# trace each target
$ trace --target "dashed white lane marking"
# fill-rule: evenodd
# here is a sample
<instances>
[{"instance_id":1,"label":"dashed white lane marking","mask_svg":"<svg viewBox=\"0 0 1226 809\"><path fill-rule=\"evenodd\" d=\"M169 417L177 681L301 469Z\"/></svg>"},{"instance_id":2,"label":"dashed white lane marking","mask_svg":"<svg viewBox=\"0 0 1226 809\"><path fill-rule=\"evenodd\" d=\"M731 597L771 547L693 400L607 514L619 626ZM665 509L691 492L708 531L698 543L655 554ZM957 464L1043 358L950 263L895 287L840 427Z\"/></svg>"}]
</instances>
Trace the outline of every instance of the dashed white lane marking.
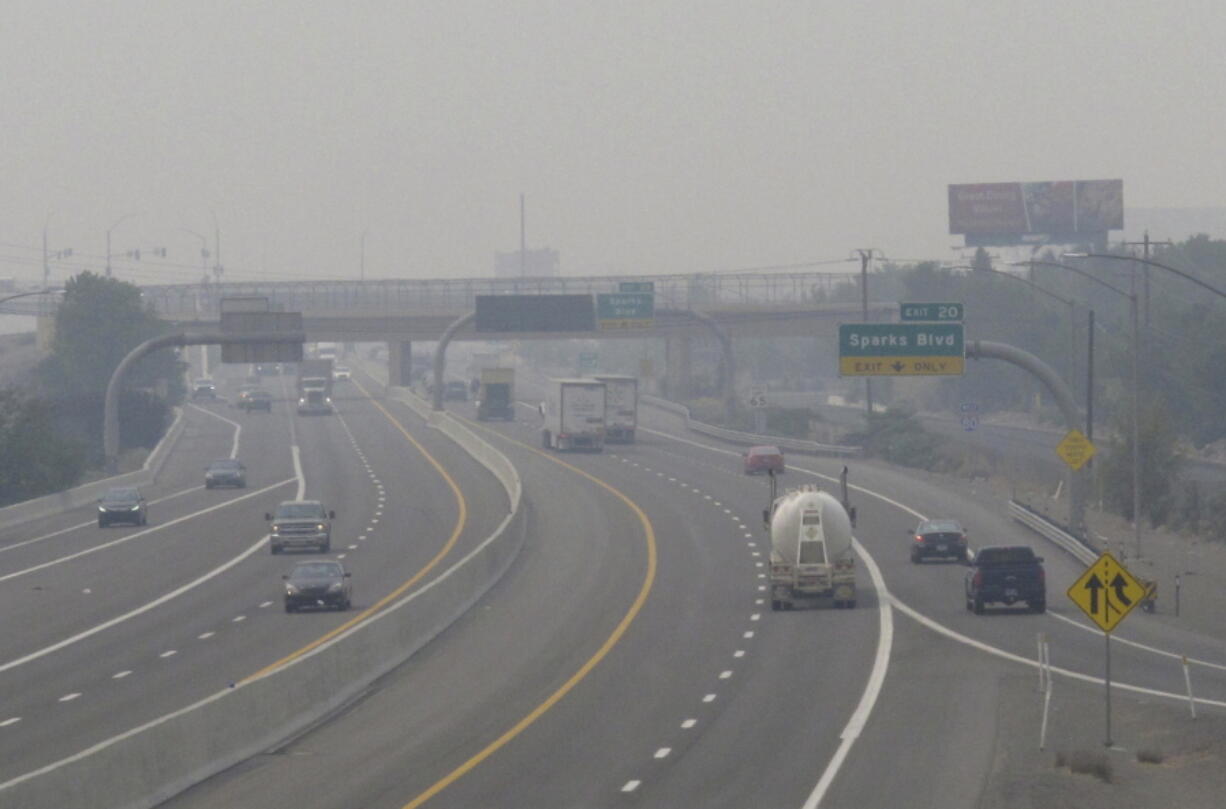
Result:
<instances>
[{"instance_id":1,"label":"dashed white lane marking","mask_svg":"<svg viewBox=\"0 0 1226 809\"><path fill-rule=\"evenodd\" d=\"M69 702L77 699L83 695L79 692L72 692L74 693L67 694L59 698L58 702Z\"/></svg>"},{"instance_id":2,"label":"dashed white lane marking","mask_svg":"<svg viewBox=\"0 0 1226 809\"><path fill-rule=\"evenodd\" d=\"M697 720L692 718L684 720L681 724L682 729L688 729L692 728L697 724Z\"/></svg>"},{"instance_id":3,"label":"dashed white lane marking","mask_svg":"<svg viewBox=\"0 0 1226 809\"><path fill-rule=\"evenodd\" d=\"M379 521L378 517L372 519L370 524L373 525L377 524Z\"/></svg>"},{"instance_id":4,"label":"dashed white lane marking","mask_svg":"<svg viewBox=\"0 0 1226 809\"><path fill-rule=\"evenodd\" d=\"M374 513L376 517L381 517L383 512L382 513L382 509L377 509Z\"/></svg>"},{"instance_id":5,"label":"dashed white lane marking","mask_svg":"<svg viewBox=\"0 0 1226 809\"><path fill-rule=\"evenodd\" d=\"M725 508L723 513L730 514L732 513L730 509Z\"/></svg>"},{"instance_id":6,"label":"dashed white lane marking","mask_svg":"<svg viewBox=\"0 0 1226 809\"><path fill-rule=\"evenodd\" d=\"M745 650L736 650L734 653L734 658L742 658L745 654Z\"/></svg>"},{"instance_id":7,"label":"dashed white lane marking","mask_svg":"<svg viewBox=\"0 0 1226 809\"><path fill-rule=\"evenodd\" d=\"M116 679L117 680L125 678L133 673L131 670L124 670L112 675L112 679Z\"/></svg>"},{"instance_id":8,"label":"dashed white lane marking","mask_svg":"<svg viewBox=\"0 0 1226 809\"><path fill-rule=\"evenodd\" d=\"M754 534L747 532L744 534L745 538L752 538Z\"/></svg>"},{"instance_id":9,"label":"dashed white lane marking","mask_svg":"<svg viewBox=\"0 0 1226 809\"><path fill-rule=\"evenodd\" d=\"M732 677L733 673L730 669L720 672L719 679L728 679Z\"/></svg>"},{"instance_id":10,"label":"dashed white lane marking","mask_svg":"<svg viewBox=\"0 0 1226 809\"><path fill-rule=\"evenodd\" d=\"M237 623L246 620L246 615L239 615L232 619L232 622Z\"/></svg>"},{"instance_id":11,"label":"dashed white lane marking","mask_svg":"<svg viewBox=\"0 0 1226 809\"><path fill-rule=\"evenodd\" d=\"M752 621L759 621L762 614L758 613L753 613L755 614L751 614L750 619Z\"/></svg>"},{"instance_id":12,"label":"dashed white lane marking","mask_svg":"<svg viewBox=\"0 0 1226 809\"><path fill-rule=\"evenodd\" d=\"M662 477L664 477L664 473L662 472L656 472L657 476Z\"/></svg>"},{"instance_id":13,"label":"dashed white lane marking","mask_svg":"<svg viewBox=\"0 0 1226 809\"><path fill-rule=\"evenodd\" d=\"M751 541L747 543L747 547L756 547L756 543L752 541Z\"/></svg>"},{"instance_id":14,"label":"dashed white lane marking","mask_svg":"<svg viewBox=\"0 0 1226 809\"><path fill-rule=\"evenodd\" d=\"M159 654L159 658L168 658L177 654L177 650L168 650Z\"/></svg>"},{"instance_id":15,"label":"dashed white lane marking","mask_svg":"<svg viewBox=\"0 0 1226 809\"><path fill-rule=\"evenodd\" d=\"M626 783L621 789L622 793L628 793L633 792L641 785L641 781L637 780L631 780Z\"/></svg>"},{"instance_id":16,"label":"dashed white lane marking","mask_svg":"<svg viewBox=\"0 0 1226 809\"><path fill-rule=\"evenodd\" d=\"M758 578L762 579L766 578L766 574L762 573L759 573L761 574L758 574Z\"/></svg>"},{"instance_id":17,"label":"dashed white lane marking","mask_svg":"<svg viewBox=\"0 0 1226 809\"><path fill-rule=\"evenodd\" d=\"M340 560L346 558L347 554L342 553L337 555L337 559Z\"/></svg>"},{"instance_id":18,"label":"dashed white lane marking","mask_svg":"<svg viewBox=\"0 0 1226 809\"><path fill-rule=\"evenodd\" d=\"M721 505L723 504L719 501L713 501L713 505L717 507L723 506ZM726 510L726 514L731 512Z\"/></svg>"},{"instance_id":19,"label":"dashed white lane marking","mask_svg":"<svg viewBox=\"0 0 1226 809\"><path fill-rule=\"evenodd\" d=\"M213 631L207 631L197 636L197 639L204 640L213 637L216 633Z\"/></svg>"},{"instance_id":20,"label":"dashed white lane marking","mask_svg":"<svg viewBox=\"0 0 1226 809\"><path fill-rule=\"evenodd\" d=\"M358 546L356 544L352 544L346 547L350 550L356 550Z\"/></svg>"},{"instance_id":21,"label":"dashed white lane marking","mask_svg":"<svg viewBox=\"0 0 1226 809\"><path fill-rule=\"evenodd\" d=\"M274 603L271 601L264 601L257 606L262 609L270 606Z\"/></svg>"},{"instance_id":22,"label":"dashed white lane marking","mask_svg":"<svg viewBox=\"0 0 1226 809\"><path fill-rule=\"evenodd\" d=\"M89 588L84 588L82 591L83 594L92 594L92 590Z\"/></svg>"},{"instance_id":23,"label":"dashed white lane marking","mask_svg":"<svg viewBox=\"0 0 1226 809\"><path fill-rule=\"evenodd\" d=\"M763 605L764 603L764 599L756 599L755 602L756 605Z\"/></svg>"},{"instance_id":24,"label":"dashed white lane marking","mask_svg":"<svg viewBox=\"0 0 1226 809\"><path fill-rule=\"evenodd\" d=\"M712 496L710 495L704 495L704 498L707 500L712 500Z\"/></svg>"},{"instance_id":25,"label":"dashed white lane marking","mask_svg":"<svg viewBox=\"0 0 1226 809\"><path fill-rule=\"evenodd\" d=\"M768 588L764 585L759 585L757 589L759 590L757 591L764 591Z\"/></svg>"},{"instance_id":26,"label":"dashed white lane marking","mask_svg":"<svg viewBox=\"0 0 1226 809\"><path fill-rule=\"evenodd\" d=\"M672 482L676 482L678 480L674 477L668 477L668 481Z\"/></svg>"},{"instance_id":27,"label":"dashed white lane marking","mask_svg":"<svg viewBox=\"0 0 1226 809\"><path fill-rule=\"evenodd\" d=\"M0 727L6 727L17 723L21 721L21 717L13 717L0 722Z\"/></svg>"},{"instance_id":28,"label":"dashed white lane marking","mask_svg":"<svg viewBox=\"0 0 1226 809\"><path fill-rule=\"evenodd\" d=\"M754 637L754 631L750 630L743 633L743 638L749 639Z\"/></svg>"},{"instance_id":29,"label":"dashed white lane marking","mask_svg":"<svg viewBox=\"0 0 1226 809\"><path fill-rule=\"evenodd\" d=\"M671 752L671 748L666 747L662 747L657 750L654 755L655 760L662 759L667 757Z\"/></svg>"},{"instance_id":30,"label":"dashed white lane marking","mask_svg":"<svg viewBox=\"0 0 1226 809\"><path fill-rule=\"evenodd\" d=\"M713 693L709 693L703 696L703 703L708 703L712 702L716 699L717 695Z\"/></svg>"}]
</instances>

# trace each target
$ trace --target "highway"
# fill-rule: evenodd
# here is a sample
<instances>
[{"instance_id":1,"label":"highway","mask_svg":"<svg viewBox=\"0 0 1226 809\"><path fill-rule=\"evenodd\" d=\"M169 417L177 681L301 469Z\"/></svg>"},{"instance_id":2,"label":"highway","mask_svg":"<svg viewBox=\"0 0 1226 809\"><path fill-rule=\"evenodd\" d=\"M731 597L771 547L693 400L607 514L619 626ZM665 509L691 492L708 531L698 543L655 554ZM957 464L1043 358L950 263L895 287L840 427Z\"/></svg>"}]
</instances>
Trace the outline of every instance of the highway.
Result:
<instances>
[{"instance_id":1,"label":"highway","mask_svg":"<svg viewBox=\"0 0 1226 809\"><path fill-rule=\"evenodd\" d=\"M278 398L272 414L246 414L218 403L187 407L188 426L157 486L145 493L150 503L148 527L97 528L92 507L5 531L0 540L0 606L8 618L0 629L0 687L6 695L0 713L0 781L48 764L225 687L291 655L375 605L382 598L488 535L508 509L504 492L485 469L466 457L448 457L444 478L423 453L455 452L429 430L406 431L355 385L342 383L337 392L339 416L303 419L291 414L288 377L270 381ZM337 510L331 550L353 573L355 604L351 613L283 613L280 576L301 556L270 556L263 515L282 500L296 498L299 490ZM247 489L204 490L203 471L208 462L233 453L248 466Z\"/></svg>"},{"instance_id":2,"label":"highway","mask_svg":"<svg viewBox=\"0 0 1226 809\"><path fill-rule=\"evenodd\" d=\"M1010 723L997 708L1034 658L1037 632L1051 639L1053 665L1083 679L1101 675L1102 643L1062 595L1081 567L1009 521L987 493L957 490L866 461L852 464L862 555L858 609L771 613L763 577L768 548L760 517L768 497L765 480L741 475L738 449L686 434L669 414L645 409L639 443L592 455L541 452L535 410L525 406L517 423L472 424L519 468L529 506L528 543L508 574L475 608L348 710L285 745L211 779L164 805L182 807L646 806L975 806L992 769L994 749ZM150 537L0 582L0 599L26 619L5 625L9 661L159 596L261 542L263 504L292 496L297 484L287 446L300 444L308 495L326 498L357 547L333 542L355 571L359 608L419 570L456 529L456 497L439 473L414 455L397 423L435 455L469 501L460 543L485 536L506 510L505 498L484 472L399 403L365 399L375 383L360 373L340 402L342 419L295 419L285 414L243 416L211 404L209 412L244 424L239 458L259 458L268 474L248 488L280 487ZM263 550L161 607L38 659L0 672L21 722L0 729L10 775L216 688L218 678L243 677L346 619L334 614L285 615L276 611L277 574L286 563ZM959 517L976 544L1033 543L1048 560L1049 614L971 614L963 608L960 564L909 564L908 537L919 515ZM28 628L41 614L22 604L23 588L44 576L75 600L88 574L105 583L108 611L65 610L54 630ZM1183 678L1177 660L1118 641L1113 652L1116 683L1179 697ZM1224 645L1142 614L1117 633L1122 640L1219 664L1226 663ZM206 457L227 455L234 431L223 420L190 410L191 430L167 478L188 485ZM5 556L29 554L27 568L98 542L96 527L19 548L7 533L0 548L0 577L18 570ZM793 456L784 484L831 483L839 462ZM1197 667L1197 697L1226 702L1226 669ZM155 523L198 510L200 490L151 507ZM101 563L113 554L142 569L122 574ZM107 539L139 533L136 529L110 529ZM220 503L243 493L209 492ZM890 597L874 584L874 566Z\"/></svg>"}]
</instances>

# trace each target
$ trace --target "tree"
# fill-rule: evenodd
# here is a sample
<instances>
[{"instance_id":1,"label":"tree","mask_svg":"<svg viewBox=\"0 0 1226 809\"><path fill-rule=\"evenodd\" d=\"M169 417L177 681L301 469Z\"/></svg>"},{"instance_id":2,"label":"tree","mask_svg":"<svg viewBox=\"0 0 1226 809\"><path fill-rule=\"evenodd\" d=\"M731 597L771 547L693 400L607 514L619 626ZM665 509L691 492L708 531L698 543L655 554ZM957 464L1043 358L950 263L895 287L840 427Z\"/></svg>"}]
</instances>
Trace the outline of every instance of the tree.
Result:
<instances>
[{"instance_id":1,"label":"tree","mask_svg":"<svg viewBox=\"0 0 1226 809\"><path fill-rule=\"evenodd\" d=\"M34 398L28 398L14 389L0 389L0 506L47 494L73 485L80 477L83 467L83 448L77 443L60 435L53 410L48 402Z\"/></svg>"},{"instance_id":2,"label":"tree","mask_svg":"<svg viewBox=\"0 0 1226 809\"><path fill-rule=\"evenodd\" d=\"M977 248L971 263L972 268L978 271L993 270L991 255L981 246Z\"/></svg>"},{"instance_id":3,"label":"tree","mask_svg":"<svg viewBox=\"0 0 1226 809\"><path fill-rule=\"evenodd\" d=\"M99 456L104 399L109 380L122 359L137 345L164 332L167 326L142 304L137 286L85 271L65 283L65 295L57 312L51 356L42 364L41 375L49 396L55 401L61 431L86 443L93 461ZM140 361L128 375L120 400L121 434L125 445L152 446L165 428L169 403L178 402L184 394L180 368L173 351L160 351Z\"/></svg>"},{"instance_id":4,"label":"tree","mask_svg":"<svg viewBox=\"0 0 1226 809\"><path fill-rule=\"evenodd\" d=\"M1177 451L1177 436L1170 413L1160 400L1142 402L1138 426L1139 430L1140 492L1144 515L1154 525L1162 525L1172 517L1177 482L1182 460ZM1132 520L1134 507L1133 498L1131 404L1124 404L1115 411L1106 457L1101 461L1100 476L1104 501L1115 510L1127 518Z\"/></svg>"}]
</instances>

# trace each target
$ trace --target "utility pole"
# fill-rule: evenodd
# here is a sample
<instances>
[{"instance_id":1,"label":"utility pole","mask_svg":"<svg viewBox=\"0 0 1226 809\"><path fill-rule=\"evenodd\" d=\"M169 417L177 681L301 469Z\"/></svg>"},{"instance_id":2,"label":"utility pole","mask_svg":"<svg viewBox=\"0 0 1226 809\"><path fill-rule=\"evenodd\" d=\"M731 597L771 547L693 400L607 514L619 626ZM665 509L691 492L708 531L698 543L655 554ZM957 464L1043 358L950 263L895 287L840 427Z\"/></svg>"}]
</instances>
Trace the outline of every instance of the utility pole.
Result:
<instances>
[{"instance_id":1,"label":"utility pole","mask_svg":"<svg viewBox=\"0 0 1226 809\"><path fill-rule=\"evenodd\" d=\"M521 277L526 277L526 239L525 216L525 195L521 191L520 198L520 251Z\"/></svg>"},{"instance_id":2,"label":"utility pole","mask_svg":"<svg viewBox=\"0 0 1226 809\"><path fill-rule=\"evenodd\" d=\"M360 280L365 281L365 246L368 230L364 229L361 234L360 241Z\"/></svg>"},{"instance_id":3,"label":"utility pole","mask_svg":"<svg viewBox=\"0 0 1226 809\"><path fill-rule=\"evenodd\" d=\"M50 273L50 260L53 258L57 260L72 256L73 251L71 247L55 251L50 251L48 244L48 227L51 214L50 211L47 215L44 223L42 243L43 263L43 288L48 288L50 283L49 279Z\"/></svg>"},{"instance_id":4,"label":"utility pole","mask_svg":"<svg viewBox=\"0 0 1226 809\"><path fill-rule=\"evenodd\" d=\"M862 321L868 323L868 266L872 258L873 248L857 249L861 263ZM871 378L865 377L866 418L870 418L873 413L873 404Z\"/></svg>"},{"instance_id":5,"label":"utility pole","mask_svg":"<svg viewBox=\"0 0 1226 809\"><path fill-rule=\"evenodd\" d=\"M218 221L215 212L210 208L215 227L215 246L214 257L215 261L213 269L216 282L220 290L221 277L224 271L221 261L221 252L220 229Z\"/></svg>"}]
</instances>

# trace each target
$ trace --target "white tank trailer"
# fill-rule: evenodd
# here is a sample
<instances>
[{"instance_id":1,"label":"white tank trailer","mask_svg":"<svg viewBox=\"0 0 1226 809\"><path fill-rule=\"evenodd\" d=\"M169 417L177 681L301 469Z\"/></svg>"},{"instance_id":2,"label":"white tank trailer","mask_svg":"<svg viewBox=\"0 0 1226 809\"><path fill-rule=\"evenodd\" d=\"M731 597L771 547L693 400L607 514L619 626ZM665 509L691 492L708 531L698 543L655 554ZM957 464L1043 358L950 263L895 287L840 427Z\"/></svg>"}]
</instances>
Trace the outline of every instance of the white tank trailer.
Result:
<instances>
[{"instance_id":1,"label":"white tank trailer","mask_svg":"<svg viewBox=\"0 0 1226 809\"><path fill-rule=\"evenodd\" d=\"M767 515L772 547L770 574L772 610L790 610L799 602L819 603L828 598L835 608L854 608L856 601L856 581L852 526L848 513L838 499L813 485L789 490L774 501Z\"/></svg>"}]
</instances>

